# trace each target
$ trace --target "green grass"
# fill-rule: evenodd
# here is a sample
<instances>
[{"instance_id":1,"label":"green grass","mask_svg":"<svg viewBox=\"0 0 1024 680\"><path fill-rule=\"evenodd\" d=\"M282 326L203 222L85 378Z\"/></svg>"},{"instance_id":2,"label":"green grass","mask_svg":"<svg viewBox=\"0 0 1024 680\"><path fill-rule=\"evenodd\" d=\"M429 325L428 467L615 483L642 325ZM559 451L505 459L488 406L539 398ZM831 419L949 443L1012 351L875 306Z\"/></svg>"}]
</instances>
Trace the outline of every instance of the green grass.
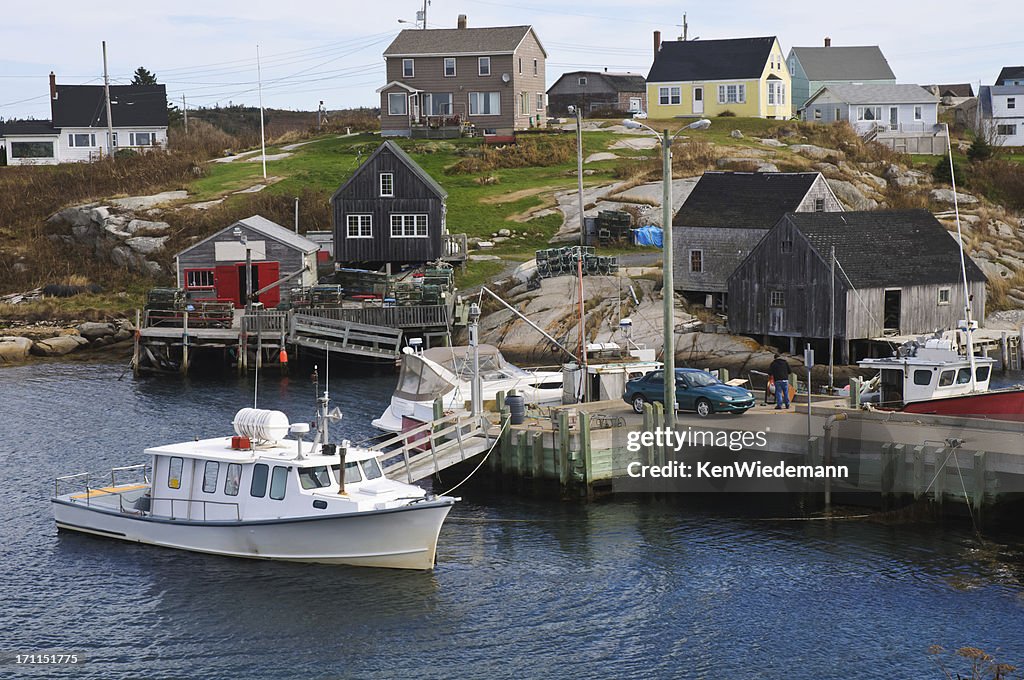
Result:
<instances>
[{"instance_id":1,"label":"green grass","mask_svg":"<svg viewBox=\"0 0 1024 680\"><path fill-rule=\"evenodd\" d=\"M467 290L486 283L493 278L498 275L505 269L506 265L503 261L493 261L468 262L465 275L456 269L455 284L459 290Z\"/></svg>"}]
</instances>

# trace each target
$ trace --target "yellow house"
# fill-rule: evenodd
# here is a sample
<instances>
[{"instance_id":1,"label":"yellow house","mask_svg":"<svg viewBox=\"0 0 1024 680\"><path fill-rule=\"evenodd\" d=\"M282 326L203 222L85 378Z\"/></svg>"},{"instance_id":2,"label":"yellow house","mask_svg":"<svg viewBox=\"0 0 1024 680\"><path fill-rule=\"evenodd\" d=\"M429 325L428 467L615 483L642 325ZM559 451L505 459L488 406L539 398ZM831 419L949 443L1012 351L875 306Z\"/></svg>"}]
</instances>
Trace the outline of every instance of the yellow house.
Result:
<instances>
[{"instance_id":1,"label":"yellow house","mask_svg":"<svg viewBox=\"0 0 1024 680\"><path fill-rule=\"evenodd\" d=\"M714 117L727 110L738 116L783 119L791 117L791 81L781 47L776 37L661 42L655 33L655 59L647 79L648 115L653 118L692 117Z\"/></svg>"}]
</instances>

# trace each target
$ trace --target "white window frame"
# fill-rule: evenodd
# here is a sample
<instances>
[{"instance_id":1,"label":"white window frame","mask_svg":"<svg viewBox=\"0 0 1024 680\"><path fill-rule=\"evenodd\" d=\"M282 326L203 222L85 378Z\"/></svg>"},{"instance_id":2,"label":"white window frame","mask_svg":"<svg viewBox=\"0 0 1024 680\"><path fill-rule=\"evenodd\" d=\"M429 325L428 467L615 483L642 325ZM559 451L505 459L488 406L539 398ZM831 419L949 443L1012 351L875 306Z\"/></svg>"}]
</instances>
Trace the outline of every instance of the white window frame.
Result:
<instances>
[{"instance_id":1,"label":"white window frame","mask_svg":"<svg viewBox=\"0 0 1024 680\"><path fill-rule=\"evenodd\" d=\"M443 77L456 77L457 75L456 58L452 57L445 57L443 60ZM448 72L449 63L451 67L451 73Z\"/></svg>"},{"instance_id":2,"label":"white window frame","mask_svg":"<svg viewBox=\"0 0 1024 680\"><path fill-rule=\"evenodd\" d=\"M681 86L659 86L659 105L668 106L681 104Z\"/></svg>"},{"instance_id":3,"label":"white window frame","mask_svg":"<svg viewBox=\"0 0 1024 680\"><path fill-rule=\"evenodd\" d=\"M96 146L95 134L91 133L69 133L68 138L68 144L70 148L95 148ZM77 142L79 137L85 137L87 143L83 144L78 144Z\"/></svg>"},{"instance_id":4,"label":"white window frame","mask_svg":"<svg viewBox=\"0 0 1024 680\"><path fill-rule=\"evenodd\" d=\"M813 116L814 120L821 120L822 118L822 110L819 108L814 108L813 112Z\"/></svg>"},{"instance_id":5,"label":"white window frame","mask_svg":"<svg viewBox=\"0 0 1024 680\"><path fill-rule=\"evenodd\" d=\"M688 255L688 268L690 273L704 273L703 250L701 249L690 249ZM694 268L694 257L696 254L700 268Z\"/></svg>"},{"instance_id":6,"label":"white window frame","mask_svg":"<svg viewBox=\"0 0 1024 680\"><path fill-rule=\"evenodd\" d=\"M491 60L489 56L482 56L478 58L478 76L491 76Z\"/></svg>"},{"instance_id":7,"label":"white window frame","mask_svg":"<svg viewBox=\"0 0 1024 680\"><path fill-rule=\"evenodd\" d=\"M997 136L1015 136L1017 133L1017 124L998 124L996 127L996 132Z\"/></svg>"},{"instance_id":8,"label":"white window frame","mask_svg":"<svg viewBox=\"0 0 1024 680\"><path fill-rule=\"evenodd\" d=\"M185 290L213 290L215 287L215 270L211 268L197 268L193 269L189 268L184 270L185 286Z\"/></svg>"},{"instance_id":9,"label":"white window frame","mask_svg":"<svg viewBox=\"0 0 1024 680\"><path fill-rule=\"evenodd\" d=\"M393 116L407 116L409 110L407 93L401 92L388 93L388 115ZM395 108L393 104L393 98L397 98L396 97L401 99L403 111L395 112Z\"/></svg>"},{"instance_id":10,"label":"white window frame","mask_svg":"<svg viewBox=\"0 0 1024 680\"><path fill-rule=\"evenodd\" d=\"M937 299L937 305L942 306L951 304L951 288L949 287L938 288Z\"/></svg>"},{"instance_id":11,"label":"white window frame","mask_svg":"<svg viewBox=\"0 0 1024 680\"><path fill-rule=\"evenodd\" d=\"M1015 109L1016 107L1016 97L1007 97L1007 109Z\"/></svg>"},{"instance_id":12,"label":"white window frame","mask_svg":"<svg viewBox=\"0 0 1024 680\"><path fill-rule=\"evenodd\" d=\"M392 238L429 238L428 215L424 213L416 214L410 214L394 213L390 215L390 232Z\"/></svg>"},{"instance_id":13,"label":"white window frame","mask_svg":"<svg viewBox=\"0 0 1024 680\"><path fill-rule=\"evenodd\" d=\"M533 72L534 76L539 75L539 63L537 58L533 59Z\"/></svg>"},{"instance_id":14,"label":"white window frame","mask_svg":"<svg viewBox=\"0 0 1024 680\"><path fill-rule=\"evenodd\" d=\"M347 239L370 239L373 237L372 232L372 214L348 214L346 217Z\"/></svg>"},{"instance_id":15,"label":"white window frame","mask_svg":"<svg viewBox=\"0 0 1024 680\"><path fill-rule=\"evenodd\" d=\"M718 86L718 104L742 104L746 103L746 93L745 84L722 84Z\"/></svg>"},{"instance_id":16,"label":"white window frame","mask_svg":"<svg viewBox=\"0 0 1024 680\"><path fill-rule=\"evenodd\" d=\"M501 99L500 92L496 91L492 92L469 92L469 115L474 116L499 116L501 111ZM481 103L484 101L481 96L485 96L488 103L495 101L497 102L496 110L486 113L482 112Z\"/></svg>"},{"instance_id":17,"label":"white window frame","mask_svg":"<svg viewBox=\"0 0 1024 680\"><path fill-rule=\"evenodd\" d=\"M778 105L782 106L786 104L786 87L785 83L778 83L777 91Z\"/></svg>"},{"instance_id":18,"label":"white window frame","mask_svg":"<svg viewBox=\"0 0 1024 680\"><path fill-rule=\"evenodd\" d=\"M529 115L530 111L530 98L528 92L520 92L520 115Z\"/></svg>"},{"instance_id":19,"label":"white window frame","mask_svg":"<svg viewBox=\"0 0 1024 680\"><path fill-rule=\"evenodd\" d=\"M578 85L581 86L585 86L587 85L588 81L587 77L579 77L578 80Z\"/></svg>"},{"instance_id":20,"label":"white window frame","mask_svg":"<svg viewBox=\"0 0 1024 680\"><path fill-rule=\"evenodd\" d=\"M523 73L523 62L522 57L518 57L518 74L522 75Z\"/></svg>"},{"instance_id":21,"label":"white window frame","mask_svg":"<svg viewBox=\"0 0 1024 680\"><path fill-rule=\"evenodd\" d=\"M776 308L783 308L785 305L785 298L784 291L776 289L769 291L769 307Z\"/></svg>"},{"instance_id":22,"label":"white window frame","mask_svg":"<svg viewBox=\"0 0 1024 680\"><path fill-rule=\"evenodd\" d=\"M544 92L536 92L536 111L543 111L545 107L544 106Z\"/></svg>"},{"instance_id":23,"label":"white window frame","mask_svg":"<svg viewBox=\"0 0 1024 680\"><path fill-rule=\"evenodd\" d=\"M771 106L775 106L776 94L776 86L775 81L768 81L767 86L767 104Z\"/></svg>"},{"instance_id":24,"label":"white window frame","mask_svg":"<svg viewBox=\"0 0 1024 680\"><path fill-rule=\"evenodd\" d=\"M149 146L155 145L156 141L156 132L130 132L130 146L136 147ZM139 141L139 136L146 136L149 140L144 144ZM118 146L116 131L114 134L114 145Z\"/></svg>"},{"instance_id":25,"label":"white window frame","mask_svg":"<svg viewBox=\"0 0 1024 680\"><path fill-rule=\"evenodd\" d=\"M402 72L403 78L411 78L415 77L415 67L413 58L404 58L402 61Z\"/></svg>"},{"instance_id":26,"label":"white window frame","mask_svg":"<svg viewBox=\"0 0 1024 680\"><path fill-rule=\"evenodd\" d=\"M919 105L914 105L914 121L923 121L923 106Z\"/></svg>"},{"instance_id":27,"label":"white window frame","mask_svg":"<svg viewBox=\"0 0 1024 680\"><path fill-rule=\"evenodd\" d=\"M379 189L379 197L394 197L394 177L393 173L380 173L378 185Z\"/></svg>"},{"instance_id":28,"label":"white window frame","mask_svg":"<svg viewBox=\"0 0 1024 680\"><path fill-rule=\"evenodd\" d=\"M857 121L876 122L883 122L882 115L882 106L857 106ZM865 118L865 112L869 110L877 117L873 118Z\"/></svg>"}]
</instances>

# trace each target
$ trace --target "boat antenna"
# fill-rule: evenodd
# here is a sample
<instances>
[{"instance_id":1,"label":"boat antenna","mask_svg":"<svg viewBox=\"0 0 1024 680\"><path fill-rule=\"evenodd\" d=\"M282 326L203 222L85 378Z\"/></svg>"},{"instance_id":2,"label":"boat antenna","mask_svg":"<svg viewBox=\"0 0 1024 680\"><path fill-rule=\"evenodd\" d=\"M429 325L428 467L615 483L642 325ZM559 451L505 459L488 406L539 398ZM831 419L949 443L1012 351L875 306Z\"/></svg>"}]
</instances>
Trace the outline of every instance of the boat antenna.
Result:
<instances>
[{"instance_id":1,"label":"boat antenna","mask_svg":"<svg viewBox=\"0 0 1024 680\"><path fill-rule=\"evenodd\" d=\"M258 400L258 384L260 363L259 357L257 357L255 372L254 389L254 409L258 408L257 404Z\"/></svg>"},{"instance_id":2,"label":"boat antenna","mask_svg":"<svg viewBox=\"0 0 1024 680\"><path fill-rule=\"evenodd\" d=\"M947 141L947 149L950 168L950 176L953 194L954 209L956 221L958 241L960 252L962 278L964 289L965 333L968 357L970 365L970 378L971 392L977 391L975 354L973 344L973 335L971 308L971 296L966 271L966 258L959 212L954 167L952 156L950 135L948 123L944 123Z\"/></svg>"}]
</instances>

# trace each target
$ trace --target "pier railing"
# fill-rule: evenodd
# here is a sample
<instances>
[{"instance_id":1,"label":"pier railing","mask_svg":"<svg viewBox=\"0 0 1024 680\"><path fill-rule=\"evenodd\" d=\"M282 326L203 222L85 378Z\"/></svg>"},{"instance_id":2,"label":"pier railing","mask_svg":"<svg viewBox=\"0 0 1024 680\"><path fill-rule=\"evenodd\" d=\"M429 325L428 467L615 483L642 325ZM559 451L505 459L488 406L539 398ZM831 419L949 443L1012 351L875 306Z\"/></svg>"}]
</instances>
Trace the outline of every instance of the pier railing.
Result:
<instances>
[{"instance_id":1,"label":"pier railing","mask_svg":"<svg viewBox=\"0 0 1024 680\"><path fill-rule=\"evenodd\" d=\"M387 476L391 477L395 472L404 471L408 484L431 474L437 474L444 469L458 463L479 452L477 448L469 448L469 441L486 433L481 418L465 412L451 414L375 442L369 448L380 452L378 457Z\"/></svg>"},{"instance_id":2,"label":"pier railing","mask_svg":"<svg viewBox=\"0 0 1024 680\"><path fill-rule=\"evenodd\" d=\"M288 312L269 311L243 315L242 320L242 329L247 333L251 334L260 332L269 333L287 333L288 329L289 317Z\"/></svg>"},{"instance_id":3,"label":"pier railing","mask_svg":"<svg viewBox=\"0 0 1024 680\"><path fill-rule=\"evenodd\" d=\"M450 322L447 305L418 305L416 306L367 306L359 308L317 308L303 309L301 313L305 316L347 321L374 326L383 326L402 329L407 328L446 327Z\"/></svg>"}]
</instances>

